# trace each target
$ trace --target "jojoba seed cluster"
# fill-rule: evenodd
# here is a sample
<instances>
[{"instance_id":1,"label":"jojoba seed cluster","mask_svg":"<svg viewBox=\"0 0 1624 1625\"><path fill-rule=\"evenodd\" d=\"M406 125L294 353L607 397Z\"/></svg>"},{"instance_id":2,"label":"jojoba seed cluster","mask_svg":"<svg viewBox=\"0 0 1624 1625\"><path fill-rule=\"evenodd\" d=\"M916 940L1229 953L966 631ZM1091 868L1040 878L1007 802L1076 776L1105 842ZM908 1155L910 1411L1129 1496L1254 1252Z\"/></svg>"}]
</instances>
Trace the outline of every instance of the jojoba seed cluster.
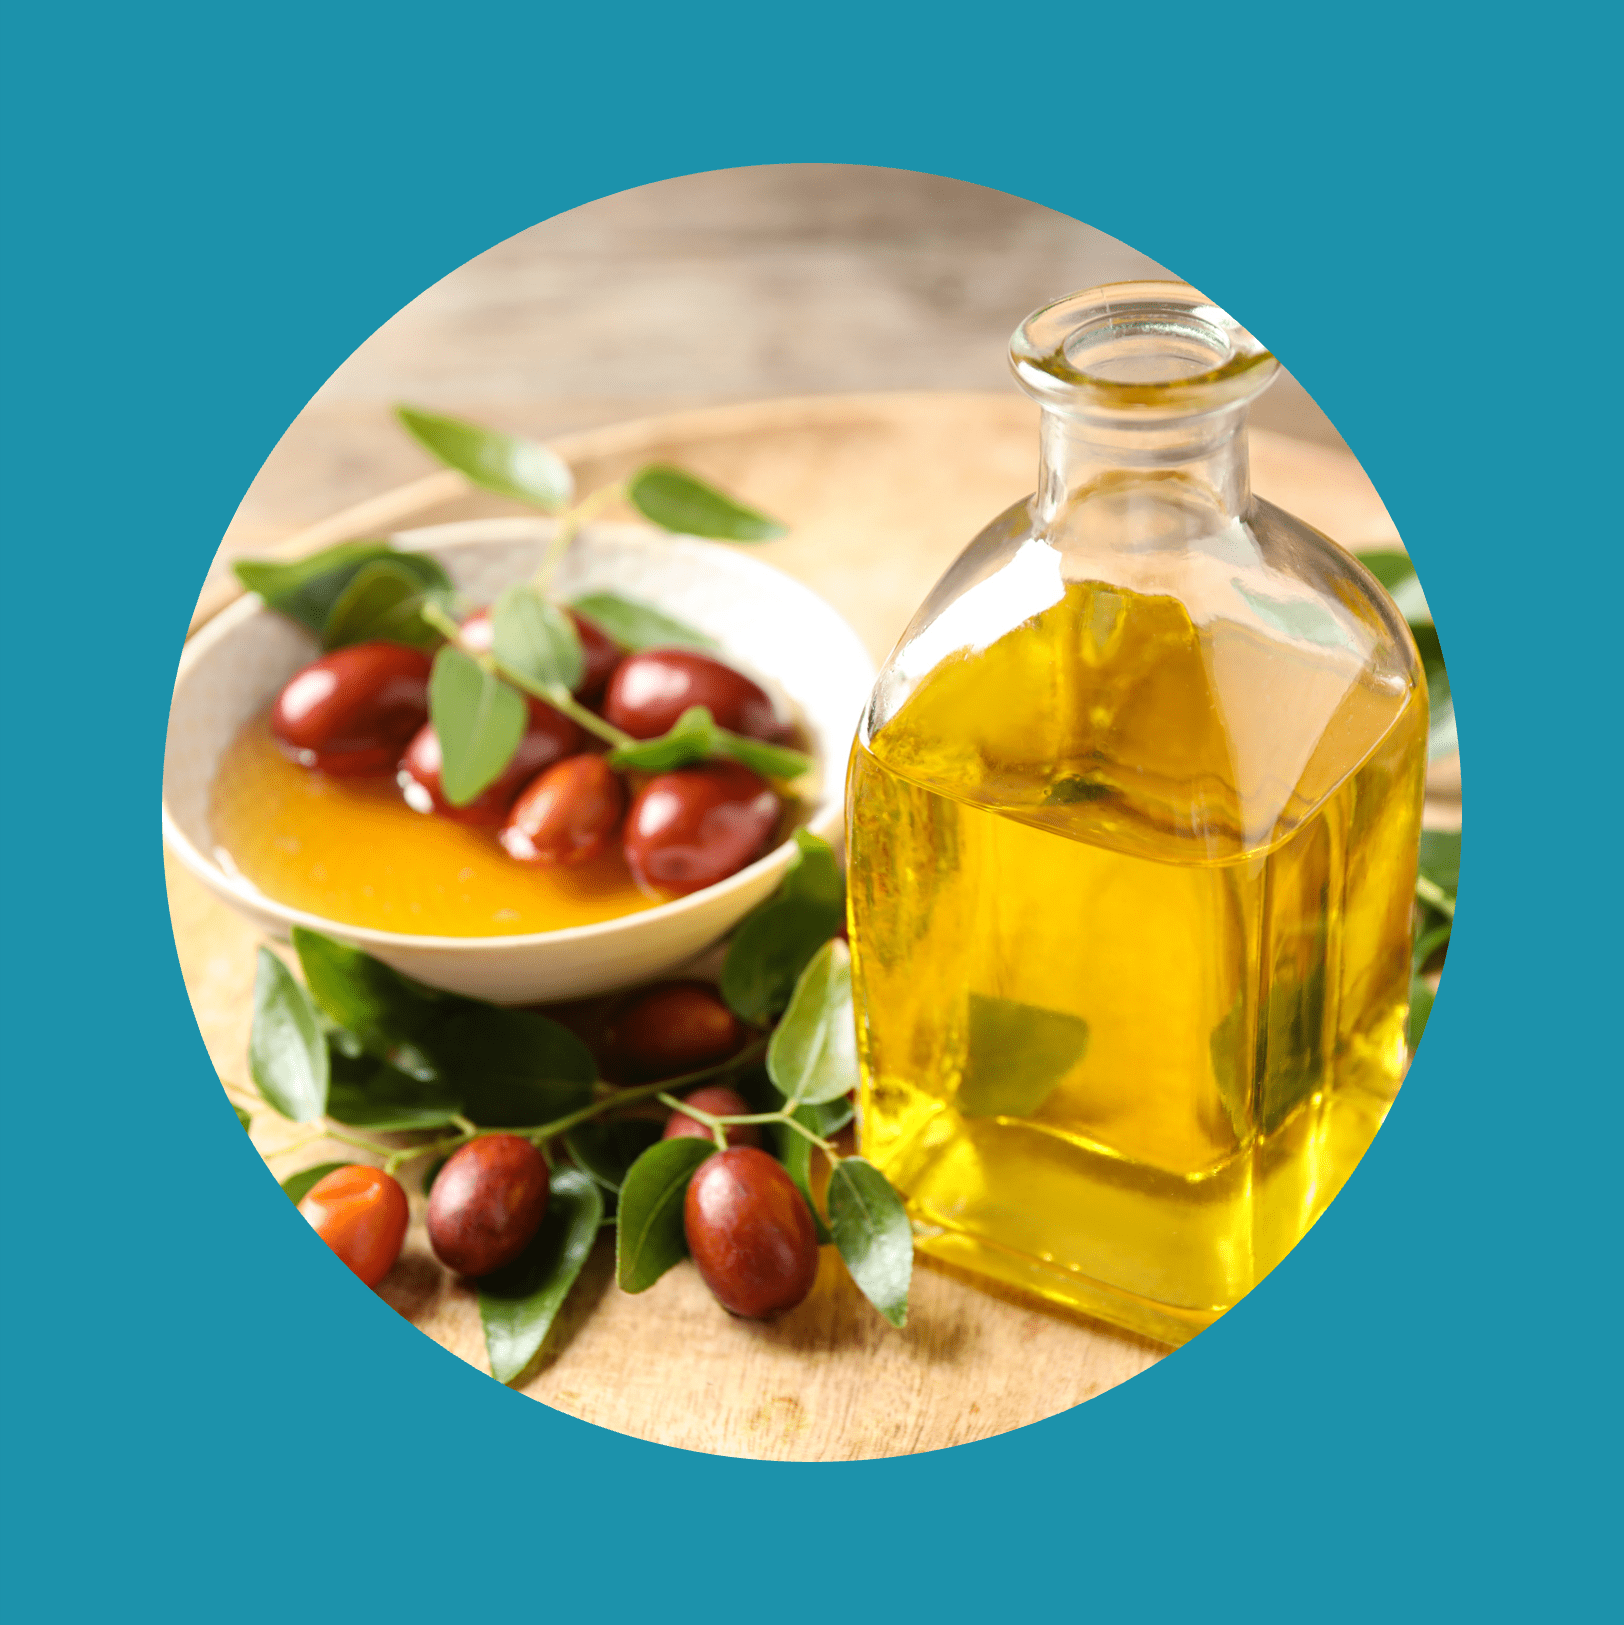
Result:
<instances>
[{"instance_id":1,"label":"jojoba seed cluster","mask_svg":"<svg viewBox=\"0 0 1624 1625\"><path fill-rule=\"evenodd\" d=\"M817 1272L818 1250L813 1221L805 1200L781 1164L760 1147L760 1128L746 1124L722 1129L728 1146L703 1162L690 1179L684 1205L684 1229L691 1256L704 1282L724 1308L741 1317L765 1319L796 1306L809 1294ZM708 984L678 980L641 993L621 1014L609 1030L608 1044L616 1066L627 1076L656 1078L696 1070L736 1052L746 1037L742 1025ZM706 1085L684 1094L683 1103L712 1117L748 1116L751 1109L740 1093L723 1085ZM665 1124L662 1138L712 1138L711 1127L681 1111L672 1111Z\"/></svg>"},{"instance_id":2,"label":"jojoba seed cluster","mask_svg":"<svg viewBox=\"0 0 1624 1625\"><path fill-rule=\"evenodd\" d=\"M680 897L731 876L759 856L779 821L779 800L767 781L736 762L707 762L652 775L623 775L610 768L598 745L576 722L539 699L528 698L528 727L503 774L469 803L456 807L443 795L441 746L428 715L429 656L405 645L376 641L335 650L306 666L285 685L271 711L271 730L285 754L306 768L339 776L394 774L409 805L424 813L494 830L506 855L523 864L565 868L590 862L618 842L631 875L646 890ZM585 659L575 698L636 741L659 738L692 706L706 706L720 728L752 738L776 743L786 736L767 695L757 684L719 661L685 648L648 649L628 655L592 620L570 610ZM487 653L495 638L488 610L464 620L458 641L469 654Z\"/></svg>"},{"instance_id":3,"label":"jojoba seed cluster","mask_svg":"<svg viewBox=\"0 0 1624 1625\"><path fill-rule=\"evenodd\" d=\"M689 1251L707 1287L728 1312L747 1318L768 1318L799 1304L810 1291L819 1266L815 1228L805 1200L781 1164L762 1148L759 1127L743 1124L723 1129L728 1146L702 1162L688 1184L682 1217ZM427 1199L426 1226L431 1247L443 1265L465 1277L480 1279L515 1261L534 1238L546 1215L551 1183L547 1160L531 1141L516 1133L482 1133L453 1152L434 1177ZM678 1077L732 1057L746 1041L747 1031L709 984L687 980L663 983L638 993L615 1014L600 1041L609 1070L627 1081ZM314 1185L299 1203L300 1211L344 1263L369 1286L377 1287L399 1256L407 1229L408 1201L400 1183L380 1169L357 1165L337 1169ZM684 1104L713 1118L751 1115L749 1104L735 1089L709 1084L686 1093ZM662 1138L713 1137L711 1126L681 1110L669 1112Z\"/></svg>"}]
</instances>

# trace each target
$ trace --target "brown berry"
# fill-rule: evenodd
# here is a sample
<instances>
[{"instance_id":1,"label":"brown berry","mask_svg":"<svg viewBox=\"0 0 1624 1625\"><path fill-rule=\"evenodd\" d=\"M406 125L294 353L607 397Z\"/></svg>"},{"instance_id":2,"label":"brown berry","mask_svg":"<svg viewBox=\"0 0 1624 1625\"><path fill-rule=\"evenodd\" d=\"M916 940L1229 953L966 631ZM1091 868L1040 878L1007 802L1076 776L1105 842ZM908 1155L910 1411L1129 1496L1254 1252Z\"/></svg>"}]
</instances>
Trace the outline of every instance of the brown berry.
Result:
<instances>
[{"instance_id":1,"label":"brown berry","mask_svg":"<svg viewBox=\"0 0 1624 1625\"><path fill-rule=\"evenodd\" d=\"M738 1146L707 1159L692 1176L685 1197L684 1222L691 1255L709 1289L730 1313L762 1320L798 1304L809 1294L817 1272L818 1251L810 1208L783 1167L763 1150Z\"/></svg>"},{"instance_id":2,"label":"brown berry","mask_svg":"<svg viewBox=\"0 0 1624 1625\"><path fill-rule=\"evenodd\" d=\"M706 1086L683 1095L684 1103L715 1117L750 1116L750 1107L735 1091L724 1086ZM663 1139L688 1137L712 1138L712 1130L697 1119L682 1112L673 1112L668 1119L662 1134ZM723 1133L730 1146L759 1146L761 1142L760 1126L745 1124L725 1127Z\"/></svg>"},{"instance_id":3,"label":"brown berry","mask_svg":"<svg viewBox=\"0 0 1624 1625\"><path fill-rule=\"evenodd\" d=\"M732 762L712 762L655 776L642 787L628 812L622 846L634 878L646 888L685 896L725 879L758 857L779 820L779 803L770 785L749 770Z\"/></svg>"},{"instance_id":4,"label":"brown berry","mask_svg":"<svg viewBox=\"0 0 1624 1625\"><path fill-rule=\"evenodd\" d=\"M695 651L682 649L650 649L627 656L616 668L605 697L604 714L609 721L637 739L651 739L666 733L685 711L696 706L706 706L718 726L735 733L765 740L781 740L786 731L775 714L771 700L758 685L731 667Z\"/></svg>"},{"instance_id":5,"label":"brown berry","mask_svg":"<svg viewBox=\"0 0 1624 1625\"><path fill-rule=\"evenodd\" d=\"M549 1199L550 1177L545 1159L531 1142L517 1135L495 1134L478 1137L454 1152L436 1176L428 1201L427 1228L433 1250L445 1265L463 1275L478 1278L516 1259L539 1229Z\"/></svg>"},{"instance_id":6,"label":"brown berry","mask_svg":"<svg viewBox=\"0 0 1624 1625\"><path fill-rule=\"evenodd\" d=\"M680 1076L731 1056L743 1041L744 1027L710 984L696 981L678 981L658 985L639 994L617 1014L608 1036L609 1055L619 1074L636 1081Z\"/></svg>"},{"instance_id":7,"label":"brown berry","mask_svg":"<svg viewBox=\"0 0 1624 1625\"><path fill-rule=\"evenodd\" d=\"M503 824L518 793L547 768L580 749L582 734L576 723L538 701L531 706L529 726L504 773L471 802L457 807L445 799L441 782L442 754L432 723L426 723L412 739L401 762L398 776L410 803L462 824L493 826Z\"/></svg>"},{"instance_id":8,"label":"brown berry","mask_svg":"<svg viewBox=\"0 0 1624 1625\"><path fill-rule=\"evenodd\" d=\"M427 720L427 685L432 663L422 651L400 644L378 641L337 649L300 670L282 689L269 715L271 730L283 752L298 763L336 776L393 772L404 746Z\"/></svg>"}]
</instances>

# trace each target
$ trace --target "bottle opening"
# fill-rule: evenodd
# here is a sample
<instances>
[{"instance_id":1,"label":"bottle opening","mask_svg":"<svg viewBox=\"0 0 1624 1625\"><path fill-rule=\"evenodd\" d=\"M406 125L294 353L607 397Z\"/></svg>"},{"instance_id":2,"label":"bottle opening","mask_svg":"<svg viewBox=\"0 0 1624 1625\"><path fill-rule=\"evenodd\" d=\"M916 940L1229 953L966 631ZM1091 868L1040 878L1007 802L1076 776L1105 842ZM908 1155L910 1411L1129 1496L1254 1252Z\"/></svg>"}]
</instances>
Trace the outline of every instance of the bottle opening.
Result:
<instances>
[{"instance_id":1,"label":"bottle opening","mask_svg":"<svg viewBox=\"0 0 1624 1625\"><path fill-rule=\"evenodd\" d=\"M1022 386L1049 408L1080 415L1180 416L1215 410L1251 399L1270 381L1279 367L1272 356L1242 327L1188 284L1173 282L1134 282L1109 285L1071 295L1034 313L1017 330L1011 343L1011 365Z\"/></svg>"},{"instance_id":2,"label":"bottle opening","mask_svg":"<svg viewBox=\"0 0 1624 1625\"><path fill-rule=\"evenodd\" d=\"M1108 317L1077 331L1064 345L1065 358L1074 368L1102 381L1131 384L1179 381L1194 378L1223 365L1232 355L1223 331L1216 325L1194 319L1172 320L1158 313L1121 320Z\"/></svg>"}]
</instances>

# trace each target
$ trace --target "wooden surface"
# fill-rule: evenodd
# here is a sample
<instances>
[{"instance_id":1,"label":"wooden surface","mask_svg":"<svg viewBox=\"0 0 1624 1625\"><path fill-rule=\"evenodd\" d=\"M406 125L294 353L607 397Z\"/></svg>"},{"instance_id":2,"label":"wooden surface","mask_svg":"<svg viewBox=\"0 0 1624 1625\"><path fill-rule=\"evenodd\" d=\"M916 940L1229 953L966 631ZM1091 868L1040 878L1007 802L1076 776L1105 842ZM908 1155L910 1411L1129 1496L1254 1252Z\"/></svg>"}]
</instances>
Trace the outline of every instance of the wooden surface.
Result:
<instances>
[{"instance_id":1,"label":"wooden surface","mask_svg":"<svg viewBox=\"0 0 1624 1625\"><path fill-rule=\"evenodd\" d=\"M721 1312L686 1262L638 1298L612 1284L612 1242L606 1231L522 1390L556 1409L609 1428L685 1448L763 1459L849 1460L916 1452L981 1439L1063 1411L1139 1373L1166 1351L1100 1325L989 1292L920 1261L908 1329L894 1333L863 1301L828 1248L812 1296L772 1326L736 1321ZM984 523L1034 485L1037 412L1026 400L987 394L836 396L718 408L601 429L553 441L587 491L654 457L677 461L790 523L791 535L754 551L818 591L849 619L880 662L938 575ZM178 958L213 1064L228 1083L246 1079L245 1055L257 933L165 856ZM1254 489L1352 548L1400 544L1390 519L1354 459L1337 450L1253 432ZM455 1355L485 1369L475 1295L432 1260L414 1196L414 1220L401 1261L379 1290L401 1314ZM251 1104L254 1138L278 1177L350 1153ZM410 523L516 510L491 497L455 494ZM1434 826L1458 826L1458 768L1443 763L1428 816ZM217 571L199 603L202 611L230 596Z\"/></svg>"}]
</instances>

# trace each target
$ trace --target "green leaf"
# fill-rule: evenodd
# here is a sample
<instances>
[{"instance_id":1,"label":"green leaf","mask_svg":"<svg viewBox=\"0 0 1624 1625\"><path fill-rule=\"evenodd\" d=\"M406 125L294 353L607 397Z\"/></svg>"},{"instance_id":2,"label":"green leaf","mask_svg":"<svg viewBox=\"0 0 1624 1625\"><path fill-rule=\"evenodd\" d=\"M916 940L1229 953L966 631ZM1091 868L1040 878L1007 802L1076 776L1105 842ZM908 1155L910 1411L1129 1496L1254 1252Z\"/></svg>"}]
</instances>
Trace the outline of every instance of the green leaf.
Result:
<instances>
[{"instance_id":1,"label":"green leaf","mask_svg":"<svg viewBox=\"0 0 1624 1625\"><path fill-rule=\"evenodd\" d=\"M1454 708L1449 681L1436 628L1429 623L1412 624L1411 628L1422 663L1429 704L1429 759L1448 754L1458 748Z\"/></svg>"},{"instance_id":2,"label":"green leaf","mask_svg":"<svg viewBox=\"0 0 1624 1625\"><path fill-rule=\"evenodd\" d=\"M845 915L845 881L828 843L804 829L794 832L796 849L777 895L748 914L731 939L720 979L720 991L731 1009L745 1020L759 1022L785 1009L799 976L819 948L838 932Z\"/></svg>"},{"instance_id":3,"label":"green leaf","mask_svg":"<svg viewBox=\"0 0 1624 1625\"><path fill-rule=\"evenodd\" d=\"M761 905L741 923L729 945L718 984L724 1000L737 1016L757 1024L785 1010L800 976L819 949L835 935L842 915L827 904L800 897L778 896Z\"/></svg>"},{"instance_id":4,"label":"green leaf","mask_svg":"<svg viewBox=\"0 0 1624 1625\"><path fill-rule=\"evenodd\" d=\"M1424 831L1420 837L1419 873L1451 897L1455 897L1458 887L1461 841L1461 832Z\"/></svg>"},{"instance_id":5,"label":"green leaf","mask_svg":"<svg viewBox=\"0 0 1624 1625\"><path fill-rule=\"evenodd\" d=\"M334 1024L324 1011L319 1011L331 1055L353 1060L365 1054L365 1049L358 1036Z\"/></svg>"},{"instance_id":6,"label":"green leaf","mask_svg":"<svg viewBox=\"0 0 1624 1625\"><path fill-rule=\"evenodd\" d=\"M1044 798L1044 805L1076 805L1110 798L1114 792L1109 784L1081 775L1065 775L1048 785Z\"/></svg>"},{"instance_id":7,"label":"green leaf","mask_svg":"<svg viewBox=\"0 0 1624 1625\"><path fill-rule=\"evenodd\" d=\"M579 1124L565 1135L565 1145L576 1164L610 1192L619 1193L631 1167L648 1148L662 1138L663 1124L649 1118L595 1119Z\"/></svg>"},{"instance_id":8,"label":"green leaf","mask_svg":"<svg viewBox=\"0 0 1624 1625\"><path fill-rule=\"evenodd\" d=\"M893 1326L900 1328L906 1324L913 1258L912 1228L901 1200L878 1169L860 1157L842 1158L832 1172L828 1193L829 1228L846 1267L860 1290Z\"/></svg>"},{"instance_id":9,"label":"green leaf","mask_svg":"<svg viewBox=\"0 0 1624 1625\"><path fill-rule=\"evenodd\" d=\"M276 955L261 947L257 963L249 1053L250 1075L263 1098L283 1116L299 1122L312 1121L324 1115L330 1076L327 1046L313 998Z\"/></svg>"},{"instance_id":10,"label":"green leaf","mask_svg":"<svg viewBox=\"0 0 1624 1625\"><path fill-rule=\"evenodd\" d=\"M793 838L797 850L791 858L780 893L786 899L811 901L825 904L842 919L845 911L845 879L829 843L804 828L794 831Z\"/></svg>"},{"instance_id":11,"label":"green leaf","mask_svg":"<svg viewBox=\"0 0 1624 1625\"><path fill-rule=\"evenodd\" d=\"M689 647L705 650L720 648L717 640L668 616L652 606L611 593L593 593L573 599L572 606L596 624L615 642L632 651L662 647Z\"/></svg>"},{"instance_id":12,"label":"green leaf","mask_svg":"<svg viewBox=\"0 0 1624 1625\"><path fill-rule=\"evenodd\" d=\"M737 541L763 541L787 534L787 527L761 513L738 503L690 474L671 465L650 464L637 471L627 483L628 499L645 517L668 531L689 535Z\"/></svg>"},{"instance_id":13,"label":"green leaf","mask_svg":"<svg viewBox=\"0 0 1624 1625\"><path fill-rule=\"evenodd\" d=\"M1432 760L1455 753L1459 749L1456 716L1452 700L1439 711L1432 711L1429 718L1428 757Z\"/></svg>"},{"instance_id":14,"label":"green leaf","mask_svg":"<svg viewBox=\"0 0 1624 1625\"><path fill-rule=\"evenodd\" d=\"M629 1293L643 1292L687 1254L683 1207L690 1176L717 1150L711 1141L686 1137L660 1141L643 1153L630 1169L621 1188L616 1231L616 1269L618 1284Z\"/></svg>"},{"instance_id":15,"label":"green leaf","mask_svg":"<svg viewBox=\"0 0 1624 1625\"><path fill-rule=\"evenodd\" d=\"M1390 548L1355 552L1355 556L1377 579L1390 594L1399 583L1415 575L1413 564L1405 553Z\"/></svg>"},{"instance_id":16,"label":"green leaf","mask_svg":"<svg viewBox=\"0 0 1624 1625\"><path fill-rule=\"evenodd\" d=\"M311 996L340 1031L329 1038L333 1048L343 1054L353 1038L367 1054L388 1062L425 1080L438 1074L417 1044L429 1027L461 1002L421 986L360 950L296 925L290 933Z\"/></svg>"},{"instance_id":17,"label":"green leaf","mask_svg":"<svg viewBox=\"0 0 1624 1625\"><path fill-rule=\"evenodd\" d=\"M778 1140L778 1159L800 1192L812 1217L817 1244L821 1246L831 1241L832 1237L814 1199L810 1183L812 1148L811 1142L784 1124L774 1125Z\"/></svg>"},{"instance_id":18,"label":"green leaf","mask_svg":"<svg viewBox=\"0 0 1624 1625\"><path fill-rule=\"evenodd\" d=\"M376 560L396 558L398 551L385 541L370 540L346 542L292 562L243 560L233 563L233 572L246 590L257 593L271 609L294 620L320 636L334 604L362 567Z\"/></svg>"},{"instance_id":19,"label":"green leaf","mask_svg":"<svg viewBox=\"0 0 1624 1625\"><path fill-rule=\"evenodd\" d=\"M777 1144L778 1158L805 1199L813 1218L818 1245L827 1244L832 1238L813 1197L810 1180L813 1148L811 1141L787 1124L775 1124L774 1129ZM793 1116L821 1138L828 1139L852 1120L853 1112L850 1102L843 1099L819 1105L804 1104L794 1109Z\"/></svg>"},{"instance_id":20,"label":"green leaf","mask_svg":"<svg viewBox=\"0 0 1624 1625\"><path fill-rule=\"evenodd\" d=\"M1410 1003L1407 1032L1408 1045L1413 1055L1425 1030L1434 1002L1434 990L1424 981L1417 976L1411 982Z\"/></svg>"},{"instance_id":21,"label":"green leaf","mask_svg":"<svg viewBox=\"0 0 1624 1625\"><path fill-rule=\"evenodd\" d=\"M581 681L585 663L581 641L570 616L535 589L522 583L506 587L492 610L495 658L501 665L538 684L573 690Z\"/></svg>"},{"instance_id":22,"label":"green leaf","mask_svg":"<svg viewBox=\"0 0 1624 1625\"><path fill-rule=\"evenodd\" d=\"M463 1112L482 1128L533 1127L574 1111L589 1103L598 1068L589 1048L566 1027L539 1014L470 1002L438 1025L425 1041L441 1072L463 1100Z\"/></svg>"},{"instance_id":23,"label":"green leaf","mask_svg":"<svg viewBox=\"0 0 1624 1625\"><path fill-rule=\"evenodd\" d=\"M1413 630L1423 625L1431 626L1432 617L1412 561L1406 554L1391 548L1359 552L1355 555L1378 579Z\"/></svg>"},{"instance_id":24,"label":"green leaf","mask_svg":"<svg viewBox=\"0 0 1624 1625\"><path fill-rule=\"evenodd\" d=\"M553 1174L546 1213L539 1231L517 1260L480 1280L477 1297L493 1377L508 1384L521 1375L536 1355L593 1247L603 1214L603 1198L593 1180L576 1170L564 1169Z\"/></svg>"},{"instance_id":25,"label":"green leaf","mask_svg":"<svg viewBox=\"0 0 1624 1625\"><path fill-rule=\"evenodd\" d=\"M1089 1023L1075 1015L972 992L968 1000L969 1033L967 1059L958 1090L958 1110L967 1117L1000 1116L1028 1117L1037 1111L1066 1073L1084 1057L1089 1039Z\"/></svg>"},{"instance_id":26,"label":"green leaf","mask_svg":"<svg viewBox=\"0 0 1624 1625\"><path fill-rule=\"evenodd\" d=\"M329 650L360 643L381 640L405 644L426 650L439 646L444 636L422 617L422 608L431 601L449 613L454 599L449 587L425 586L418 571L404 564L405 556L368 563L354 576L329 613L322 632L323 647Z\"/></svg>"},{"instance_id":27,"label":"green leaf","mask_svg":"<svg viewBox=\"0 0 1624 1625\"><path fill-rule=\"evenodd\" d=\"M816 1104L806 1103L794 1108L793 1115L822 1138L829 1139L852 1122L855 1116L855 1108L851 1100L844 1095L834 1100Z\"/></svg>"},{"instance_id":28,"label":"green leaf","mask_svg":"<svg viewBox=\"0 0 1624 1625\"><path fill-rule=\"evenodd\" d=\"M233 1109L245 1133L251 1129L252 1119L251 1114L241 1106L233 1102Z\"/></svg>"},{"instance_id":29,"label":"green leaf","mask_svg":"<svg viewBox=\"0 0 1624 1625\"><path fill-rule=\"evenodd\" d=\"M1384 549L1360 552L1355 555L1378 579L1413 630L1432 625L1433 618L1413 564L1407 555L1396 550Z\"/></svg>"},{"instance_id":30,"label":"green leaf","mask_svg":"<svg viewBox=\"0 0 1624 1625\"><path fill-rule=\"evenodd\" d=\"M1434 759L1458 750L1455 716L1447 674L1433 617L1412 564L1407 555L1393 550L1373 550L1356 555L1386 588L1409 625L1417 644L1427 682L1430 716L1428 757Z\"/></svg>"},{"instance_id":31,"label":"green leaf","mask_svg":"<svg viewBox=\"0 0 1624 1625\"><path fill-rule=\"evenodd\" d=\"M812 758L803 753L717 728L712 754L733 759L762 776L782 780L793 780L808 772L813 765Z\"/></svg>"},{"instance_id":32,"label":"green leaf","mask_svg":"<svg viewBox=\"0 0 1624 1625\"><path fill-rule=\"evenodd\" d=\"M1435 955L1448 944L1452 931L1452 922L1445 919L1440 923L1429 923L1416 937L1412 959L1413 973L1417 976L1421 975Z\"/></svg>"},{"instance_id":33,"label":"green leaf","mask_svg":"<svg viewBox=\"0 0 1624 1625\"><path fill-rule=\"evenodd\" d=\"M327 1115L343 1124L386 1132L403 1132L448 1126L462 1110L463 1100L447 1082L417 1078L385 1063L373 1062L354 1077L347 1071L334 1076L328 1095Z\"/></svg>"},{"instance_id":34,"label":"green leaf","mask_svg":"<svg viewBox=\"0 0 1624 1625\"><path fill-rule=\"evenodd\" d=\"M545 446L537 442L480 427L466 421L398 405L395 416L422 446L445 464L461 472L481 488L552 513L563 509L573 497L574 481L568 466Z\"/></svg>"},{"instance_id":35,"label":"green leaf","mask_svg":"<svg viewBox=\"0 0 1624 1625\"><path fill-rule=\"evenodd\" d=\"M328 1175L350 1165L339 1162L329 1162L292 1174L281 1181L281 1188L295 1205L322 1179Z\"/></svg>"},{"instance_id":36,"label":"green leaf","mask_svg":"<svg viewBox=\"0 0 1624 1625\"><path fill-rule=\"evenodd\" d=\"M855 1088L859 1081L849 948L843 940L836 938L826 943L813 957L799 977L781 1023L774 1032L767 1051L767 1068L773 1082L790 1104L820 1103L837 1099Z\"/></svg>"},{"instance_id":37,"label":"green leaf","mask_svg":"<svg viewBox=\"0 0 1624 1625\"><path fill-rule=\"evenodd\" d=\"M607 757L610 767L657 773L669 771L708 759L714 754L722 732L715 724L708 708L697 706L685 710L665 735L612 749Z\"/></svg>"},{"instance_id":38,"label":"green leaf","mask_svg":"<svg viewBox=\"0 0 1624 1625\"><path fill-rule=\"evenodd\" d=\"M1390 592L1394 603L1413 630L1434 624L1431 612L1417 576L1412 572L1408 577L1398 582Z\"/></svg>"},{"instance_id":39,"label":"green leaf","mask_svg":"<svg viewBox=\"0 0 1624 1625\"><path fill-rule=\"evenodd\" d=\"M733 759L764 776L791 780L809 770L813 761L805 754L731 733L717 726L708 708L697 706L686 709L664 736L617 747L608 754L608 764L617 769L661 773L711 759Z\"/></svg>"},{"instance_id":40,"label":"green leaf","mask_svg":"<svg viewBox=\"0 0 1624 1625\"><path fill-rule=\"evenodd\" d=\"M1312 967L1306 975L1285 973L1275 976L1257 1012L1258 1032L1255 1053L1257 1126L1266 1136L1273 1133L1327 1083L1327 1061L1321 1048L1327 1020L1326 996L1325 927L1322 919L1315 932L1315 951L1310 957Z\"/></svg>"},{"instance_id":41,"label":"green leaf","mask_svg":"<svg viewBox=\"0 0 1624 1625\"><path fill-rule=\"evenodd\" d=\"M429 684L430 715L440 743L442 756L441 789L449 803L461 807L473 801L505 772L524 734L529 714L524 697L461 650L447 643L436 656Z\"/></svg>"}]
</instances>

